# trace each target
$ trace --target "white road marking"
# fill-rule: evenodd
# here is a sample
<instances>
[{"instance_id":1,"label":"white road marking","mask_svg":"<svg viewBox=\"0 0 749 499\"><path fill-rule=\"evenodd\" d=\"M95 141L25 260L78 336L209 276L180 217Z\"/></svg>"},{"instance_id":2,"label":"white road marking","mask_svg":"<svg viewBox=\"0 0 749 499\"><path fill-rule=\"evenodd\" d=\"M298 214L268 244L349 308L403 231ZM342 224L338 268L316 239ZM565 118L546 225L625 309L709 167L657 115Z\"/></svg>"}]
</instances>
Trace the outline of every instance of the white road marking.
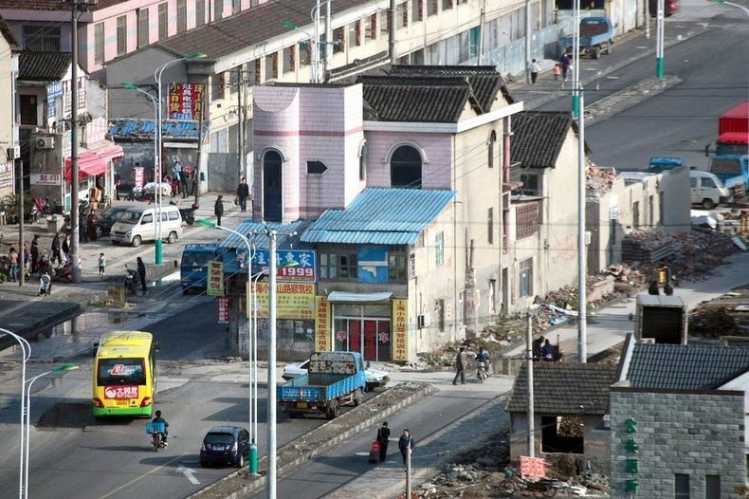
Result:
<instances>
[{"instance_id":1,"label":"white road marking","mask_svg":"<svg viewBox=\"0 0 749 499\"><path fill-rule=\"evenodd\" d=\"M177 471L185 475L186 478L194 485L199 485L200 481L194 476L195 471L189 468L187 468L183 466L178 466Z\"/></svg>"},{"instance_id":2,"label":"white road marking","mask_svg":"<svg viewBox=\"0 0 749 499\"><path fill-rule=\"evenodd\" d=\"M741 10L749 16L749 9L745 6L728 1L725 1L721 3L725 4Z\"/></svg>"}]
</instances>

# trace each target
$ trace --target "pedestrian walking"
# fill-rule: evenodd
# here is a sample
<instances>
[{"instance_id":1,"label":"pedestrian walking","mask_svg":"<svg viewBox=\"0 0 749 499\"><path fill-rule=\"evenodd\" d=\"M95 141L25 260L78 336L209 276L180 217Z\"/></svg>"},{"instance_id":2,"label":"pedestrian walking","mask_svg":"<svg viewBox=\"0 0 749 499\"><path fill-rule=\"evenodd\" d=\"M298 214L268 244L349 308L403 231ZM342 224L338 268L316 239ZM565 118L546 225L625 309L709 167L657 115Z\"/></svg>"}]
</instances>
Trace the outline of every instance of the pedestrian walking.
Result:
<instances>
[{"instance_id":1,"label":"pedestrian walking","mask_svg":"<svg viewBox=\"0 0 749 499\"><path fill-rule=\"evenodd\" d=\"M239 204L241 212L245 212L246 210L247 200L249 196L249 188L246 179L246 177L242 177L240 183L237 188L237 197Z\"/></svg>"},{"instance_id":2,"label":"pedestrian walking","mask_svg":"<svg viewBox=\"0 0 749 499\"><path fill-rule=\"evenodd\" d=\"M87 219L87 223L86 227L88 235L88 241L96 241L97 237L97 232L96 215L94 210L92 209L89 214Z\"/></svg>"},{"instance_id":3,"label":"pedestrian walking","mask_svg":"<svg viewBox=\"0 0 749 499\"><path fill-rule=\"evenodd\" d=\"M183 169L181 163L176 157L172 165L172 177L175 181L174 190L172 194L173 196L180 193L180 185L182 180L181 178L183 174Z\"/></svg>"},{"instance_id":4,"label":"pedestrian walking","mask_svg":"<svg viewBox=\"0 0 749 499\"><path fill-rule=\"evenodd\" d=\"M194 168L191 174L190 187L190 195L197 195L198 191L199 172L196 170Z\"/></svg>"},{"instance_id":5,"label":"pedestrian walking","mask_svg":"<svg viewBox=\"0 0 749 499\"><path fill-rule=\"evenodd\" d=\"M570 58L565 51L560 58L560 63L563 83L567 81L567 75L570 68L571 62Z\"/></svg>"},{"instance_id":6,"label":"pedestrian walking","mask_svg":"<svg viewBox=\"0 0 749 499\"><path fill-rule=\"evenodd\" d=\"M388 426L388 422L383 422L382 426L378 430L377 437L376 439L380 446L379 449L379 462L381 463L385 461L387 454L387 450L390 436L391 432Z\"/></svg>"},{"instance_id":7,"label":"pedestrian walking","mask_svg":"<svg viewBox=\"0 0 749 499\"><path fill-rule=\"evenodd\" d=\"M221 219L224 213L223 199L223 195L218 195L214 207L214 214L217 219L217 225L221 227Z\"/></svg>"},{"instance_id":8,"label":"pedestrian walking","mask_svg":"<svg viewBox=\"0 0 749 499\"><path fill-rule=\"evenodd\" d=\"M553 71L554 79L558 81L560 79L561 73L561 67L559 63L556 63L554 66Z\"/></svg>"},{"instance_id":9,"label":"pedestrian walking","mask_svg":"<svg viewBox=\"0 0 749 499\"><path fill-rule=\"evenodd\" d=\"M408 429L404 428L399 439L398 445L403 459L404 466L407 466L407 454L409 447L412 453L414 446L414 441Z\"/></svg>"},{"instance_id":10,"label":"pedestrian walking","mask_svg":"<svg viewBox=\"0 0 749 499\"><path fill-rule=\"evenodd\" d=\"M38 244L39 236L34 234L31 245L31 273L34 274L38 272L39 266L39 249Z\"/></svg>"},{"instance_id":11,"label":"pedestrian walking","mask_svg":"<svg viewBox=\"0 0 749 499\"><path fill-rule=\"evenodd\" d=\"M461 384L465 384L464 364L463 359L463 354L466 348L461 346L456 356L455 363L456 372L455 376L453 380L453 385L456 385L459 377L461 381Z\"/></svg>"},{"instance_id":12,"label":"pedestrian walking","mask_svg":"<svg viewBox=\"0 0 749 499\"><path fill-rule=\"evenodd\" d=\"M539 64L536 60L537 59L532 59L532 61L530 65L531 84L535 84L537 80L539 74L541 70L541 68Z\"/></svg>"},{"instance_id":13,"label":"pedestrian walking","mask_svg":"<svg viewBox=\"0 0 749 499\"><path fill-rule=\"evenodd\" d=\"M70 247L70 236L67 234L65 234L64 238L61 245L61 248L65 261L69 261Z\"/></svg>"},{"instance_id":14,"label":"pedestrian walking","mask_svg":"<svg viewBox=\"0 0 749 499\"><path fill-rule=\"evenodd\" d=\"M8 254L10 262L9 277L10 281L15 282L18 280L18 273L19 257L18 253L15 248L16 247L11 247Z\"/></svg>"},{"instance_id":15,"label":"pedestrian walking","mask_svg":"<svg viewBox=\"0 0 749 499\"><path fill-rule=\"evenodd\" d=\"M106 262L105 256L103 252L101 252L98 259L98 263L99 277L103 279L104 278Z\"/></svg>"},{"instance_id":16,"label":"pedestrian walking","mask_svg":"<svg viewBox=\"0 0 749 499\"><path fill-rule=\"evenodd\" d=\"M145 295L147 291L146 274L146 270L145 265L141 257L137 257L137 273L140 281L143 294Z\"/></svg>"},{"instance_id":17,"label":"pedestrian walking","mask_svg":"<svg viewBox=\"0 0 749 499\"><path fill-rule=\"evenodd\" d=\"M51 252L50 261L53 265L56 262L61 265L60 251L61 247L59 233L56 233L53 238L51 245Z\"/></svg>"}]
</instances>

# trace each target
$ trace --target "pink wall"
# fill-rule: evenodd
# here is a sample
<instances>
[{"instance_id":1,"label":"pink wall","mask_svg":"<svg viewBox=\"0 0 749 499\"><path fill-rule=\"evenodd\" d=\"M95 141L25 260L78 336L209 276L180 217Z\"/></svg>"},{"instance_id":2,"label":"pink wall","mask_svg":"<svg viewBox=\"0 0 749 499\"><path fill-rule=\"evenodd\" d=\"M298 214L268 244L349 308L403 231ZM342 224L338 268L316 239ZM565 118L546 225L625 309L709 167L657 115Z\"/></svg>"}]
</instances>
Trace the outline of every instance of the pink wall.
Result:
<instances>
[{"instance_id":1,"label":"pink wall","mask_svg":"<svg viewBox=\"0 0 749 499\"><path fill-rule=\"evenodd\" d=\"M390 155L398 144L408 144L417 146L422 149L427 159L422 158L425 162L422 166L422 189L449 189L451 185L451 168L453 156L452 135L448 134L422 133L410 133L367 131L366 136L368 147L368 158L367 187L390 187Z\"/></svg>"}]
</instances>

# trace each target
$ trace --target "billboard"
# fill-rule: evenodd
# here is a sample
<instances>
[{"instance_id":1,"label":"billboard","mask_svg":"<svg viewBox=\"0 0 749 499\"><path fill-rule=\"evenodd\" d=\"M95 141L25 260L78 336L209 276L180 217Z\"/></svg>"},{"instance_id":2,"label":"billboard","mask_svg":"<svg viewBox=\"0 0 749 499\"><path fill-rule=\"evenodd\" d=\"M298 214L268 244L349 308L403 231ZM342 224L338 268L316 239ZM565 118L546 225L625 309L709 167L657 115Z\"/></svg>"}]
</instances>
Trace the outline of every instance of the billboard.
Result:
<instances>
[{"instance_id":1,"label":"billboard","mask_svg":"<svg viewBox=\"0 0 749 499\"><path fill-rule=\"evenodd\" d=\"M202 107L204 84L184 83L172 83L169 88L168 107L168 119L194 121L199 120Z\"/></svg>"},{"instance_id":2,"label":"billboard","mask_svg":"<svg viewBox=\"0 0 749 499\"><path fill-rule=\"evenodd\" d=\"M315 285L310 283L285 283L277 282L277 319L315 320L316 316ZM269 318L269 286L267 282L257 282L257 291L258 317L263 318Z\"/></svg>"}]
</instances>

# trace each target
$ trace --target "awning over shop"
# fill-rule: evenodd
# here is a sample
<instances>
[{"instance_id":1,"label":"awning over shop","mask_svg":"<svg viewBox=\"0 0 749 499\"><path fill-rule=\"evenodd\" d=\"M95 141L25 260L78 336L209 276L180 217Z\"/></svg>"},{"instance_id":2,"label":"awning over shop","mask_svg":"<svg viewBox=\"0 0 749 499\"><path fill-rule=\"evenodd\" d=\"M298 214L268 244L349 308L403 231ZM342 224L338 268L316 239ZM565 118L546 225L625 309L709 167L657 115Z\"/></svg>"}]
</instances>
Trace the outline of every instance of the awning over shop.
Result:
<instances>
[{"instance_id":1,"label":"awning over shop","mask_svg":"<svg viewBox=\"0 0 749 499\"><path fill-rule=\"evenodd\" d=\"M328 301L332 303L365 303L382 302L387 301L391 298L392 294L391 292L361 293L331 291L328 296Z\"/></svg>"},{"instance_id":2,"label":"awning over shop","mask_svg":"<svg viewBox=\"0 0 749 499\"><path fill-rule=\"evenodd\" d=\"M79 180L91 176L97 176L106 173L109 161L124 156L122 146L113 145L109 145L102 148L94 150L84 150L78 154ZM71 182L72 178L72 172L71 157L65 159L65 178L67 182Z\"/></svg>"}]
</instances>

